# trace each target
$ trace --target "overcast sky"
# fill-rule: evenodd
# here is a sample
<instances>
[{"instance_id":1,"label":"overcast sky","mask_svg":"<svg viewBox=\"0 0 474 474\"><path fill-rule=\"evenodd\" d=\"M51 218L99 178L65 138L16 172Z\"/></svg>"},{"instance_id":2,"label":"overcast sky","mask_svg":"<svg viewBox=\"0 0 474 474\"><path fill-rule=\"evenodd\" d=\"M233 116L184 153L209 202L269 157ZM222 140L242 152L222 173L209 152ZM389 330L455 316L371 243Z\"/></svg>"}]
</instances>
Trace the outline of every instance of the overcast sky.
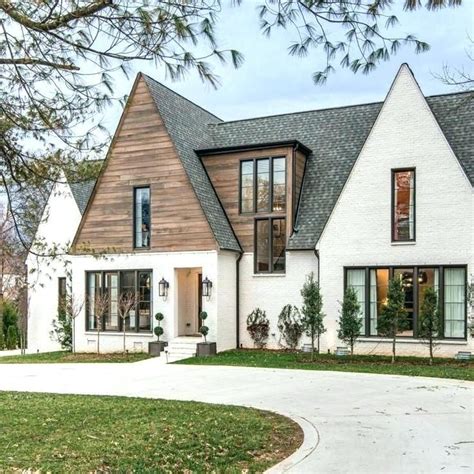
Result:
<instances>
[{"instance_id":1,"label":"overcast sky","mask_svg":"<svg viewBox=\"0 0 474 474\"><path fill-rule=\"evenodd\" d=\"M282 31L266 39L259 30L259 23L256 7L262 0L243 0L243 6L224 8L218 26L218 39L221 47L238 49L245 57L245 63L238 71L229 66L215 68L221 78L221 85L218 91L201 82L195 73L191 73L185 81L173 82L166 79L162 71L151 64L141 63L133 65L134 74L141 70L222 118L227 120L383 100L401 63L406 62L410 65L423 91L427 95L449 92L453 90L439 81L434 75L441 72L444 64L454 67L471 67L465 53L469 45L468 36L473 37L474 0L465 0L461 8L432 12L425 10L407 13L398 8L394 11L401 23L394 31L402 35L411 33L430 44L431 51L416 55L411 47L403 47L389 62L381 64L371 75L355 74L346 69L337 69L324 86L315 86L312 80L312 72L321 70L325 55L317 49L303 59L288 56L287 49L292 39L290 31ZM120 115L120 109L115 107L108 111L107 127L113 131ZM129 92L133 78L128 81L122 78L116 83L117 91L124 94ZM403 0L395 0L399 5Z\"/></svg>"}]
</instances>

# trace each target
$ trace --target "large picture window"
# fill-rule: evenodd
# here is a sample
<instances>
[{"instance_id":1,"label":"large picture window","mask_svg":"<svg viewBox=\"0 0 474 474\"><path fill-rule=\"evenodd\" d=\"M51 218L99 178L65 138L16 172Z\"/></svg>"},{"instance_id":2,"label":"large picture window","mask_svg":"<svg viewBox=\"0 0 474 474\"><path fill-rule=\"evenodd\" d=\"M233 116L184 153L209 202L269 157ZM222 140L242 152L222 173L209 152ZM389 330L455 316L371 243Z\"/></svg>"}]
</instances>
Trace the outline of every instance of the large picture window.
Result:
<instances>
[{"instance_id":1,"label":"large picture window","mask_svg":"<svg viewBox=\"0 0 474 474\"><path fill-rule=\"evenodd\" d=\"M150 248L150 232L151 228L150 215L150 187L140 187L134 189L134 248Z\"/></svg>"},{"instance_id":2,"label":"large picture window","mask_svg":"<svg viewBox=\"0 0 474 474\"><path fill-rule=\"evenodd\" d=\"M95 301L99 296L106 295L107 308L102 318L102 331L122 331L125 323L125 330L132 332L151 332L151 304L152 292L151 270L134 270L127 271L86 272L86 330L97 331L97 320L95 312L96 306ZM121 295L133 294L135 302L130 309L126 318L122 319L119 313L119 303Z\"/></svg>"},{"instance_id":3,"label":"large picture window","mask_svg":"<svg viewBox=\"0 0 474 474\"><path fill-rule=\"evenodd\" d=\"M269 218L267 219L257 219L255 222L255 273L283 273L285 269L286 231L285 218Z\"/></svg>"},{"instance_id":4,"label":"large picture window","mask_svg":"<svg viewBox=\"0 0 474 474\"><path fill-rule=\"evenodd\" d=\"M356 292L361 309L361 317L363 321L362 335L367 336L378 336L377 323L387 301L389 281L394 278L400 278L405 294L405 309L408 311L409 327L399 334L402 337L417 337L420 312L427 288L434 288L438 294L440 310L440 316L442 320L442 333L439 338L466 338L466 267L438 266L404 266L402 267L383 267L345 268L345 286L354 288Z\"/></svg>"},{"instance_id":5,"label":"large picture window","mask_svg":"<svg viewBox=\"0 0 474 474\"><path fill-rule=\"evenodd\" d=\"M282 157L276 157L272 158L263 158L241 161L240 168L240 213L262 213L279 212L284 213L286 209L286 158Z\"/></svg>"},{"instance_id":6,"label":"large picture window","mask_svg":"<svg viewBox=\"0 0 474 474\"><path fill-rule=\"evenodd\" d=\"M415 241L415 169L409 169L407 170L392 170L392 241Z\"/></svg>"}]
</instances>

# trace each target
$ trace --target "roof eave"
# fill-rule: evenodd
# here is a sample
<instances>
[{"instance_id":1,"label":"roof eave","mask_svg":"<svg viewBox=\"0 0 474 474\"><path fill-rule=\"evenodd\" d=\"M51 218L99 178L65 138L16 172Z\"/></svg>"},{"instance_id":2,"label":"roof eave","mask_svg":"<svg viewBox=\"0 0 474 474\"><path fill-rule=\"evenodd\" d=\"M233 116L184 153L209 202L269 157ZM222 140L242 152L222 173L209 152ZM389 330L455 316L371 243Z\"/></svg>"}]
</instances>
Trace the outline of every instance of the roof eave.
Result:
<instances>
[{"instance_id":1,"label":"roof eave","mask_svg":"<svg viewBox=\"0 0 474 474\"><path fill-rule=\"evenodd\" d=\"M283 147L293 147L301 151L307 156L311 154L312 150L297 140L284 140L286 141L281 141L262 143L238 145L222 147L218 147L194 150L199 157L220 154L248 151L268 149Z\"/></svg>"}]
</instances>

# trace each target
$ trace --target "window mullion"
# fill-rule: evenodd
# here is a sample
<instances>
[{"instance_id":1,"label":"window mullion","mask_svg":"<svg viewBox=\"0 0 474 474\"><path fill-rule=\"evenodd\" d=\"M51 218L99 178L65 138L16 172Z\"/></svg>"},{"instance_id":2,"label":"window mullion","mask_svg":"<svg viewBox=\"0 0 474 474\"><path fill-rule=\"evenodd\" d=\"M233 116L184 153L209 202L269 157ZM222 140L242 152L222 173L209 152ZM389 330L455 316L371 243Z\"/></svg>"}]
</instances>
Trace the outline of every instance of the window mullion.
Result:
<instances>
[{"instance_id":1,"label":"window mullion","mask_svg":"<svg viewBox=\"0 0 474 474\"><path fill-rule=\"evenodd\" d=\"M272 218L268 218L269 224L269 272L273 274L273 226L273 222Z\"/></svg>"},{"instance_id":2,"label":"window mullion","mask_svg":"<svg viewBox=\"0 0 474 474\"><path fill-rule=\"evenodd\" d=\"M365 316L364 314L365 320L365 336L370 336L370 287L371 283L370 278L370 269L367 267L365 270Z\"/></svg>"},{"instance_id":3,"label":"window mullion","mask_svg":"<svg viewBox=\"0 0 474 474\"><path fill-rule=\"evenodd\" d=\"M413 269L413 326L413 337L418 337L418 314L419 294L418 296L419 288L418 279L419 267L415 266Z\"/></svg>"}]
</instances>

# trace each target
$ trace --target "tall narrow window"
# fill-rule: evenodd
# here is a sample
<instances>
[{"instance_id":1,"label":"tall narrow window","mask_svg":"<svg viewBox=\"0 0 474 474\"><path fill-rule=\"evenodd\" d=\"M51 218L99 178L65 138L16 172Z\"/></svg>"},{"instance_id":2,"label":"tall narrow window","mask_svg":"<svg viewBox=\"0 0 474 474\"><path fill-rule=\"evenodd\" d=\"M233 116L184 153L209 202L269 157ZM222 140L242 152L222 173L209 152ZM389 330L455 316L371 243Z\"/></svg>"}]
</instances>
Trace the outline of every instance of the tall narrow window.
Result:
<instances>
[{"instance_id":1,"label":"tall narrow window","mask_svg":"<svg viewBox=\"0 0 474 474\"><path fill-rule=\"evenodd\" d=\"M360 315L362 322L361 334L365 334L365 299L366 301L365 292L366 287L365 284L365 269L351 269L347 270L346 277L346 287L351 288L355 291L360 308Z\"/></svg>"},{"instance_id":2,"label":"tall narrow window","mask_svg":"<svg viewBox=\"0 0 474 474\"><path fill-rule=\"evenodd\" d=\"M87 305L87 318L86 318L88 330L97 330L97 322L95 313L96 297L101 293L102 285L102 274L99 272L92 272L87 274L87 299L86 297Z\"/></svg>"},{"instance_id":3,"label":"tall narrow window","mask_svg":"<svg viewBox=\"0 0 474 474\"><path fill-rule=\"evenodd\" d=\"M139 331L151 331L151 276L150 272L138 272L138 313Z\"/></svg>"},{"instance_id":4,"label":"tall narrow window","mask_svg":"<svg viewBox=\"0 0 474 474\"><path fill-rule=\"evenodd\" d=\"M257 212L269 212L270 195L270 191L269 186L270 180L269 159L259 159L257 162Z\"/></svg>"},{"instance_id":5,"label":"tall narrow window","mask_svg":"<svg viewBox=\"0 0 474 474\"><path fill-rule=\"evenodd\" d=\"M273 199L272 210L275 212L284 212L286 208L286 194L285 190L286 184L286 175L285 158L276 158L272 160L273 168L272 170L273 174L272 184L273 188Z\"/></svg>"},{"instance_id":6,"label":"tall narrow window","mask_svg":"<svg viewBox=\"0 0 474 474\"><path fill-rule=\"evenodd\" d=\"M241 161L241 192L240 196L241 202L241 213L247 213L254 212L254 160L248 161Z\"/></svg>"},{"instance_id":7,"label":"tall narrow window","mask_svg":"<svg viewBox=\"0 0 474 474\"><path fill-rule=\"evenodd\" d=\"M444 273L444 337L460 338L465 336L466 308L466 287L465 285L466 277L464 268L445 268Z\"/></svg>"},{"instance_id":8,"label":"tall narrow window","mask_svg":"<svg viewBox=\"0 0 474 474\"><path fill-rule=\"evenodd\" d=\"M151 225L150 220L150 188L146 187L134 188L134 248L150 248L150 229Z\"/></svg>"},{"instance_id":9,"label":"tall narrow window","mask_svg":"<svg viewBox=\"0 0 474 474\"><path fill-rule=\"evenodd\" d=\"M407 312L407 327L398 335L405 336L414 336L414 297L415 293L414 268L396 268L393 273L394 277L401 280L402 285L405 295L405 309Z\"/></svg>"},{"instance_id":10,"label":"tall narrow window","mask_svg":"<svg viewBox=\"0 0 474 474\"><path fill-rule=\"evenodd\" d=\"M286 228L285 219L281 218L269 218L267 219L257 219L255 222L255 269L256 273L283 273L285 269L286 235Z\"/></svg>"},{"instance_id":11,"label":"tall narrow window","mask_svg":"<svg viewBox=\"0 0 474 474\"><path fill-rule=\"evenodd\" d=\"M415 240L415 170L396 170L392 171L392 192L393 196L392 223L392 237L393 241L411 241Z\"/></svg>"},{"instance_id":12,"label":"tall narrow window","mask_svg":"<svg viewBox=\"0 0 474 474\"><path fill-rule=\"evenodd\" d=\"M105 291L108 297L108 310L104 316L104 320L103 329L107 331L115 331L119 330L118 300L118 274L115 272L109 272L105 274Z\"/></svg>"},{"instance_id":13,"label":"tall narrow window","mask_svg":"<svg viewBox=\"0 0 474 474\"><path fill-rule=\"evenodd\" d=\"M66 310L66 279L65 277L62 277L58 278L58 312L63 314Z\"/></svg>"},{"instance_id":14,"label":"tall narrow window","mask_svg":"<svg viewBox=\"0 0 474 474\"><path fill-rule=\"evenodd\" d=\"M388 288L389 280L389 269L380 268L378 269L370 269L370 303L369 326L369 335L374 336L378 334L377 323L381 313L384 307L387 303Z\"/></svg>"}]
</instances>

